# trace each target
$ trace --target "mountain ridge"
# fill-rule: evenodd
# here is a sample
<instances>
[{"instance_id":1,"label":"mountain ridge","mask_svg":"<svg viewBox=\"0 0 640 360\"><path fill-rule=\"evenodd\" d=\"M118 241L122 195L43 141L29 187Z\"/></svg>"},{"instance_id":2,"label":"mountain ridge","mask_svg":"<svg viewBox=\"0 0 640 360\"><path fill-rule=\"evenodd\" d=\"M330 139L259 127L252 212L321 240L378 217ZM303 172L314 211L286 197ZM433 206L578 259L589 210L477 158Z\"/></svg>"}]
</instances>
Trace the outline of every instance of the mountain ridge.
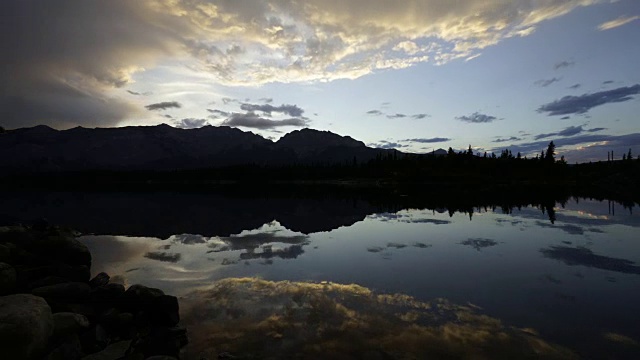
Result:
<instances>
[{"instance_id":1,"label":"mountain ridge","mask_svg":"<svg viewBox=\"0 0 640 360\"><path fill-rule=\"evenodd\" d=\"M354 161L365 162L387 154L405 154L397 150L373 148L358 140L330 132L306 128L288 133L275 142L252 132L226 126L206 126L195 129L183 129L164 124L152 126L130 126L118 128L89 128L77 127L65 130L57 130L44 125L7 131L0 135L0 169L6 173L17 172L66 172L102 170L111 171L164 171L197 169L247 165L274 166L309 164L334 164Z\"/></svg>"}]
</instances>

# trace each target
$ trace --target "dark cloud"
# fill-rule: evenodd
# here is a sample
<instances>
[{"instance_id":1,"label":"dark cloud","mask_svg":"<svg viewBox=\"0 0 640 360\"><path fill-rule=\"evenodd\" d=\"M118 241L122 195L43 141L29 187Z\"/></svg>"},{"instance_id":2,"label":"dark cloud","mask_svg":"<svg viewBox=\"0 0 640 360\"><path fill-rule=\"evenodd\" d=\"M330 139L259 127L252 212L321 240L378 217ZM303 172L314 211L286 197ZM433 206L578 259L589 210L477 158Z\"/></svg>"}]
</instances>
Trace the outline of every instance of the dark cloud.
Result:
<instances>
[{"instance_id":1,"label":"dark cloud","mask_svg":"<svg viewBox=\"0 0 640 360\"><path fill-rule=\"evenodd\" d=\"M585 130L582 125L580 126L571 126L564 129L560 131L552 133L540 134L536 135L533 139L537 140L554 136L561 136L566 137L576 135L584 131L595 132L595 131L604 130L603 128L600 128Z\"/></svg>"},{"instance_id":2,"label":"dark cloud","mask_svg":"<svg viewBox=\"0 0 640 360\"><path fill-rule=\"evenodd\" d=\"M162 116L169 119L173 119L173 116L168 114L166 114L162 115Z\"/></svg>"},{"instance_id":3,"label":"dark cloud","mask_svg":"<svg viewBox=\"0 0 640 360\"><path fill-rule=\"evenodd\" d=\"M392 142L384 140L380 140L378 143L372 143L368 144L368 146L382 149L395 149L409 146L407 145L401 144L397 142Z\"/></svg>"},{"instance_id":4,"label":"dark cloud","mask_svg":"<svg viewBox=\"0 0 640 360\"><path fill-rule=\"evenodd\" d=\"M149 110L165 110L171 108L181 108L181 104L180 103L175 101L170 101L172 102L163 102L146 105L145 108Z\"/></svg>"},{"instance_id":5,"label":"dark cloud","mask_svg":"<svg viewBox=\"0 0 640 360\"><path fill-rule=\"evenodd\" d=\"M143 95L141 93L132 91L130 90L125 90L129 93L133 95L139 96Z\"/></svg>"},{"instance_id":6,"label":"dark cloud","mask_svg":"<svg viewBox=\"0 0 640 360\"><path fill-rule=\"evenodd\" d=\"M412 118L417 119L423 119L429 117L430 117L430 115L425 113L419 113L421 114L417 114L411 115Z\"/></svg>"},{"instance_id":7,"label":"dark cloud","mask_svg":"<svg viewBox=\"0 0 640 360\"><path fill-rule=\"evenodd\" d=\"M552 84L561 80L563 78L558 78L554 77L551 79L542 79L535 82L534 84L542 87L546 87Z\"/></svg>"},{"instance_id":8,"label":"dark cloud","mask_svg":"<svg viewBox=\"0 0 640 360\"><path fill-rule=\"evenodd\" d=\"M262 101L266 103L272 103L273 101L273 99L271 98L260 98L257 100Z\"/></svg>"},{"instance_id":9,"label":"dark cloud","mask_svg":"<svg viewBox=\"0 0 640 360\"><path fill-rule=\"evenodd\" d=\"M304 126L308 125L308 120L301 118L292 118L280 120L272 120L263 118L254 113L249 112L244 114L240 113L232 113L229 118L222 122L221 125L246 127L260 129L272 129L277 127L286 126L304 127Z\"/></svg>"},{"instance_id":10,"label":"dark cloud","mask_svg":"<svg viewBox=\"0 0 640 360\"><path fill-rule=\"evenodd\" d=\"M572 66L575 65L575 62L571 61L562 61L560 62L559 62L554 65L554 69L557 70L564 68L567 68Z\"/></svg>"},{"instance_id":11,"label":"dark cloud","mask_svg":"<svg viewBox=\"0 0 640 360\"><path fill-rule=\"evenodd\" d=\"M216 109L205 109L212 114L208 117L214 119L218 119L222 117L227 117L231 114L228 112Z\"/></svg>"},{"instance_id":12,"label":"dark cloud","mask_svg":"<svg viewBox=\"0 0 640 360\"><path fill-rule=\"evenodd\" d=\"M403 141L409 142L424 143L435 143L451 141L453 139L447 138L439 137L436 137L432 138L416 138L400 140Z\"/></svg>"},{"instance_id":13,"label":"dark cloud","mask_svg":"<svg viewBox=\"0 0 640 360\"><path fill-rule=\"evenodd\" d=\"M384 114L379 110L369 110L371 111L367 111L366 114L371 115L379 116Z\"/></svg>"},{"instance_id":14,"label":"dark cloud","mask_svg":"<svg viewBox=\"0 0 640 360\"><path fill-rule=\"evenodd\" d=\"M610 84L615 82L612 80L606 80L608 81L603 81L602 85L603 84Z\"/></svg>"},{"instance_id":15,"label":"dark cloud","mask_svg":"<svg viewBox=\"0 0 640 360\"><path fill-rule=\"evenodd\" d=\"M181 254L177 253L157 252L148 252L143 256L145 257L154 260L165 262L175 263L179 261L181 257Z\"/></svg>"},{"instance_id":16,"label":"dark cloud","mask_svg":"<svg viewBox=\"0 0 640 360\"><path fill-rule=\"evenodd\" d=\"M186 118L179 121L175 122L175 126L179 128L186 129L191 129L203 127L203 126L208 125L208 123L206 119L205 119Z\"/></svg>"},{"instance_id":17,"label":"dark cloud","mask_svg":"<svg viewBox=\"0 0 640 360\"><path fill-rule=\"evenodd\" d=\"M613 89L589 94L585 94L578 96L566 96L560 99L544 105L540 106L537 111L541 113L546 113L550 116L557 115L580 114L585 114L591 109L598 106L610 103L617 103L632 100L634 95L640 94L640 83L632 86Z\"/></svg>"},{"instance_id":18,"label":"dark cloud","mask_svg":"<svg viewBox=\"0 0 640 360\"><path fill-rule=\"evenodd\" d=\"M273 112L282 113L294 117L301 117L305 111L296 105L292 105L284 104L279 106L275 106L268 104L256 104L242 103L240 109L245 111L252 112L259 111L270 116Z\"/></svg>"},{"instance_id":19,"label":"dark cloud","mask_svg":"<svg viewBox=\"0 0 640 360\"><path fill-rule=\"evenodd\" d=\"M397 114L390 114L386 116L386 117L390 119L403 118L407 117L407 115L405 114L399 113L395 113Z\"/></svg>"},{"instance_id":20,"label":"dark cloud","mask_svg":"<svg viewBox=\"0 0 640 360\"><path fill-rule=\"evenodd\" d=\"M110 94L110 90L121 88L130 83L132 74L143 66L153 63L153 59L178 50L181 37L177 36L176 17L155 11L153 16L149 16L149 3L123 0L103 1L88 1L60 0L55 2L31 0L4 0L2 7L2 20L0 26L0 62L4 67L0 74L0 114L6 127L21 127L42 124L46 124L59 128L78 126L115 126L128 117L141 114L143 109L124 97Z\"/></svg>"},{"instance_id":21,"label":"dark cloud","mask_svg":"<svg viewBox=\"0 0 640 360\"><path fill-rule=\"evenodd\" d=\"M564 116L559 119L563 120L567 120L570 119L570 116Z\"/></svg>"},{"instance_id":22,"label":"dark cloud","mask_svg":"<svg viewBox=\"0 0 640 360\"><path fill-rule=\"evenodd\" d=\"M523 139L518 137L512 136L513 137L505 138L499 138L495 140L494 140L491 142L498 143L513 141L520 141Z\"/></svg>"},{"instance_id":23,"label":"dark cloud","mask_svg":"<svg viewBox=\"0 0 640 360\"><path fill-rule=\"evenodd\" d=\"M470 123L489 123L494 121L498 119L494 116L489 115L478 113L480 112L474 112L474 113L468 116L464 116L456 117L456 119L462 121Z\"/></svg>"},{"instance_id":24,"label":"dark cloud","mask_svg":"<svg viewBox=\"0 0 640 360\"><path fill-rule=\"evenodd\" d=\"M571 86L567 87L570 89L577 89L581 87L581 84L577 83L578 84L575 84Z\"/></svg>"}]
</instances>

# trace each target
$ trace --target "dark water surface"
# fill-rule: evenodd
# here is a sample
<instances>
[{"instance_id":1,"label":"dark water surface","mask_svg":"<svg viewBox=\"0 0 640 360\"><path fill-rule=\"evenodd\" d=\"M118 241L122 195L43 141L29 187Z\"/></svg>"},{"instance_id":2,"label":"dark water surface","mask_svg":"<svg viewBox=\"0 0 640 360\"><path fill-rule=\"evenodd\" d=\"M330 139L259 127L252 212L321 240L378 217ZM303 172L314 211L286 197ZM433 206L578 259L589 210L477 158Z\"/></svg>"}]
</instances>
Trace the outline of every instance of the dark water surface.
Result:
<instances>
[{"instance_id":1,"label":"dark water surface","mask_svg":"<svg viewBox=\"0 0 640 360\"><path fill-rule=\"evenodd\" d=\"M53 223L74 227L86 233L80 239L93 251L93 273L104 271L125 284L141 283L181 297L183 320L193 338L185 357L207 356L213 359L218 353L279 355L347 353L354 358L409 358L429 354L434 358L471 357L477 352L492 357L527 356L506 350L530 348L532 357L640 358L640 231L640 217L630 208L614 202L574 198L542 203L500 207L479 204L462 211L439 207L405 207L401 201L391 204L342 197L234 198L196 194L5 194L2 221L6 222L46 217ZM347 347L334 339L347 337Z\"/></svg>"}]
</instances>

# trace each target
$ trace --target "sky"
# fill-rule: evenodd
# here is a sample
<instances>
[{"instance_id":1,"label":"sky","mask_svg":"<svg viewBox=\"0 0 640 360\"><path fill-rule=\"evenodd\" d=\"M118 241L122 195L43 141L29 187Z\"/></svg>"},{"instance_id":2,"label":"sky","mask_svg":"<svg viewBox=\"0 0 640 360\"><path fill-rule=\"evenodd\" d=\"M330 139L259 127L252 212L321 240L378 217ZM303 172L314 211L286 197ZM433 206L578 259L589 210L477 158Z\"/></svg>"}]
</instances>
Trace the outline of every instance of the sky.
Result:
<instances>
[{"instance_id":1,"label":"sky","mask_svg":"<svg viewBox=\"0 0 640 360\"><path fill-rule=\"evenodd\" d=\"M477 152L509 150L531 156L538 153L552 140L569 162L604 161L611 150L617 159L631 150L634 157L640 155L640 0L307 0L3 0L0 18L0 126L9 129L45 124L57 129L154 125L165 123L177 127L232 126L276 140L291 131L306 127L350 136L372 146L422 153L441 148L466 149L470 146Z\"/></svg>"}]
</instances>

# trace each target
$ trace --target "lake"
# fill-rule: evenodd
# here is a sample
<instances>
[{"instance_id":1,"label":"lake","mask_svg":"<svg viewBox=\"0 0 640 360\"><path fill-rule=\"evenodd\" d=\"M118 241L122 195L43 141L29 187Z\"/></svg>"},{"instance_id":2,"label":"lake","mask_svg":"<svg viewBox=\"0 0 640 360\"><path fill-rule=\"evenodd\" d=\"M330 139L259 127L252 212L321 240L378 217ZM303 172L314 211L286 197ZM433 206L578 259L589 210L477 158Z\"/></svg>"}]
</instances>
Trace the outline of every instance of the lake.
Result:
<instances>
[{"instance_id":1,"label":"lake","mask_svg":"<svg viewBox=\"0 0 640 360\"><path fill-rule=\"evenodd\" d=\"M180 298L183 323L189 330L190 342L184 358L215 357L224 352L231 356L323 358L330 355L337 358L486 358L640 358L640 256L639 217L629 203L574 197L540 201L518 201L504 206L481 203L464 206L413 202L400 193L393 201L341 195L253 196L188 193L3 193L4 209L0 219L7 222L45 217L53 223L72 227L85 233L80 238L93 253L92 273L107 272L113 281L157 287Z\"/></svg>"}]
</instances>

